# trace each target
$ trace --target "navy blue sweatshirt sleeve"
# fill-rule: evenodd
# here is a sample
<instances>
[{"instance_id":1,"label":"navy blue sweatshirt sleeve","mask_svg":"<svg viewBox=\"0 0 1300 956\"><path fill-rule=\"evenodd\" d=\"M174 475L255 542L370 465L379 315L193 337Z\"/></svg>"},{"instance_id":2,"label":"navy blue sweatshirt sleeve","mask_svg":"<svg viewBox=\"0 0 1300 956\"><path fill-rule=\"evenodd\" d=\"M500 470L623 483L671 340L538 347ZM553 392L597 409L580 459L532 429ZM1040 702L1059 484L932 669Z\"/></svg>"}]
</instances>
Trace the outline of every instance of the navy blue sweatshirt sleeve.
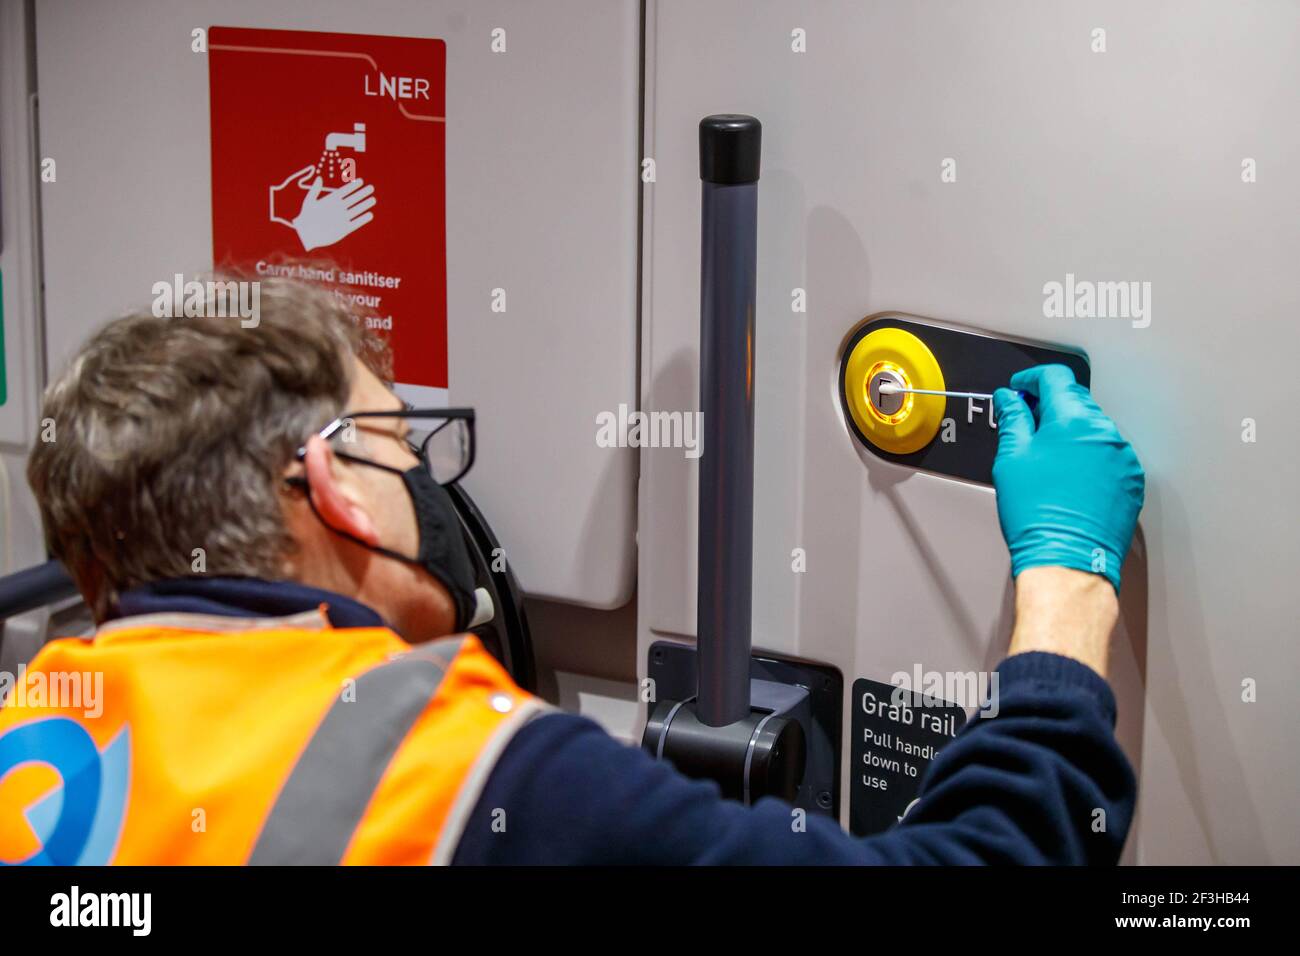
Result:
<instances>
[{"instance_id":1,"label":"navy blue sweatshirt sleeve","mask_svg":"<svg viewBox=\"0 0 1300 956\"><path fill-rule=\"evenodd\" d=\"M880 835L854 839L827 817L797 814L784 802L766 797L751 808L722 798L715 784L683 778L669 766L615 740L588 719L566 714L547 715L522 729L506 748L469 820L454 860L460 864L1109 864L1116 862L1129 827L1136 795L1135 776L1114 737L1115 700L1102 677L1078 662L1044 652L1009 657L999 668L998 716L973 719L940 753L927 772L918 801L903 823Z\"/></svg>"}]
</instances>

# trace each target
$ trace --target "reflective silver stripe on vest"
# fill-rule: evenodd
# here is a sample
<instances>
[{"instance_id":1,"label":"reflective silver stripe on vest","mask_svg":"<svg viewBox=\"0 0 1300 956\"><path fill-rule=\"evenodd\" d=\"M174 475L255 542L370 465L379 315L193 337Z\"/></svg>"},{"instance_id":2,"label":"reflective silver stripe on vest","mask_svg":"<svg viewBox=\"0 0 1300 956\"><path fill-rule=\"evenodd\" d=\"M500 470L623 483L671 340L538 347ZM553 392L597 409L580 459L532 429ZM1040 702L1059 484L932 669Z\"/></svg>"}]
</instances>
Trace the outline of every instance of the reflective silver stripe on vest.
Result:
<instances>
[{"instance_id":1,"label":"reflective silver stripe on vest","mask_svg":"<svg viewBox=\"0 0 1300 956\"><path fill-rule=\"evenodd\" d=\"M387 767L434 694L465 638L438 641L366 671L356 679L354 701L337 700L323 719L280 792L248 861L250 865L338 865Z\"/></svg>"},{"instance_id":2,"label":"reflective silver stripe on vest","mask_svg":"<svg viewBox=\"0 0 1300 956\"><path fill-rule=\"evenodd\" d=\"M447 865L451 864L471 815L478 803L484 788L501 754L522 726L538 716L555 708L537 699L526 699L515 708L515 712L498 726L482 749L464 780L446 819L429 862L433 865Z\"/></svg>"}]
</instances>

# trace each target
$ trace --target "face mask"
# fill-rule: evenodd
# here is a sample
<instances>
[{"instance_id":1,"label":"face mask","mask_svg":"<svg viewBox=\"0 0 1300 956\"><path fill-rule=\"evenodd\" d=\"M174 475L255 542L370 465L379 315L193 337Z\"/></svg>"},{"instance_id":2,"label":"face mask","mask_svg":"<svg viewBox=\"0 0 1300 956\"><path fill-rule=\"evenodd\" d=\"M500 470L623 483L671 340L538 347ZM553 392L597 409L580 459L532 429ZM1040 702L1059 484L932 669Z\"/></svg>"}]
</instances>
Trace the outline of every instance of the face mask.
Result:
<instances>
[{"instance_id":1,"label":"face mask","mask_svg":"<svg viewBox=\"0 0 1300 956\"><path fill-rule=\"evenodd\" d=\"M414 560L382 549L387 554L420 566L446 587L456 606L456 631L463 631L469 627L476 611L475 580L474 567L469 556L459 518L449 493L439 485L423 466L416 466L402 473L403 482L412 501L418 530L418 553Z\"/></svg>"},{"instance_id":2,"label":"face mask","mask_svg":"<svg viewBox=\"0 0 1300 956\"><path fill-rule=\"evenodd\" d=\"M423 568L446 588L455 606L455 632L462 632L477 622L479 609L475 586L475 573L455 506L448 492L420 465L400 473L413 506L418 532L418 552L414 558L378 545L372 545L332 526L321 517L308 491L308 503L319 520L333 531L373 551ZM290 483L306 489L306 480L300 477L289 479ZM397 473L396 469L370 462L375 466Z\"/></svg>"}]
</instances>

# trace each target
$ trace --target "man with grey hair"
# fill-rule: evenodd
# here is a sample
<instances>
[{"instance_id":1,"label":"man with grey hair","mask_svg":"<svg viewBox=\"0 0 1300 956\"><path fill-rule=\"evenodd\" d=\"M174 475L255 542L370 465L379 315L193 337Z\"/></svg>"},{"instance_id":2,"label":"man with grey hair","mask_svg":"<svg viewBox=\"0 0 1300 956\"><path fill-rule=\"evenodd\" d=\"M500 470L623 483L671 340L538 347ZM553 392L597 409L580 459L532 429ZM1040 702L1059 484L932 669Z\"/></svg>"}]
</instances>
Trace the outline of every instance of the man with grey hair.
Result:
<instances>
[{"instance_id":1,"label":"man with grey hair","mask_svg":"<svg viewBox=\"0 0 1300 956\"><path fill-rule=\"evenodd\" d=\"M104 707L94 718L49 707L0 708L0 750L59 768L65 783L57 813L0 807L0 844L25 860L60 863L487 863L771 863L1114 862L1123 843L1134 805L1135 779L1113 736L1115 701L1104 679L1122 563L1142 501L1142 474L1131 449L1066 369L1054 365L1022 373L1015 385L1038 398L1036 414L1013 392L999 391L998 503L1017 578L1017 623L1000 677L998 716L974 719L937 757L907 821L883 835L855 840L821 816L792 827L791 807L769 797L748 808L616 741L587 719L557 712L518 688L466 628L473 606L473 573L446 485L460 479L472 459L472 410L407 408L389 389L387 354L327 289L278 280L262 282L259 326L218 318L170 319L143 313L120 318L95 335L46 393L43 415L57 423L57 442L36 445L28 468L52 553L66 564L100 625L91 640L53 640L30 665L34 671L97 670L105 674ZM1115 559L1103 572L1086 562L1100 548Z\"/></svg>"}]
</instances>

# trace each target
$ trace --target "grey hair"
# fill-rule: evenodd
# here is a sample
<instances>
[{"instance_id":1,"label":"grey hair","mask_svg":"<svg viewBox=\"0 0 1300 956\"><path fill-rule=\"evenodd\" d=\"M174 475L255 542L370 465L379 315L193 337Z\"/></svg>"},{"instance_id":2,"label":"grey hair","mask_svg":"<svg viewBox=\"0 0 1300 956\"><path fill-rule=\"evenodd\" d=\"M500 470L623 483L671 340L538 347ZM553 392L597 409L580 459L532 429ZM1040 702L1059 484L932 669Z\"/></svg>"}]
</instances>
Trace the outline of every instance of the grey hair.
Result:
<instances>
[{"instance_id":1,"label":"grey hair","mask_svg":"<svg viewBox=\"0 0 1300 956\"><path fill-rule=\"evenodd\" d=\"M259 279L260 322L245 329L237 317L161 318L144 309L113 321L96 333L45 393L41 417L53 422L51 440L36 442L26 472L39 505L49 550L66 565L98 621L107 617L122 591L150 582L195 574L200 549L206 574L279 578L293 547L283 512L284 472L307 437L343 411L350 389L355 354L385 380L392 378L389 352L331 290L290 279Z\"/></svg>"}]
</instances>

